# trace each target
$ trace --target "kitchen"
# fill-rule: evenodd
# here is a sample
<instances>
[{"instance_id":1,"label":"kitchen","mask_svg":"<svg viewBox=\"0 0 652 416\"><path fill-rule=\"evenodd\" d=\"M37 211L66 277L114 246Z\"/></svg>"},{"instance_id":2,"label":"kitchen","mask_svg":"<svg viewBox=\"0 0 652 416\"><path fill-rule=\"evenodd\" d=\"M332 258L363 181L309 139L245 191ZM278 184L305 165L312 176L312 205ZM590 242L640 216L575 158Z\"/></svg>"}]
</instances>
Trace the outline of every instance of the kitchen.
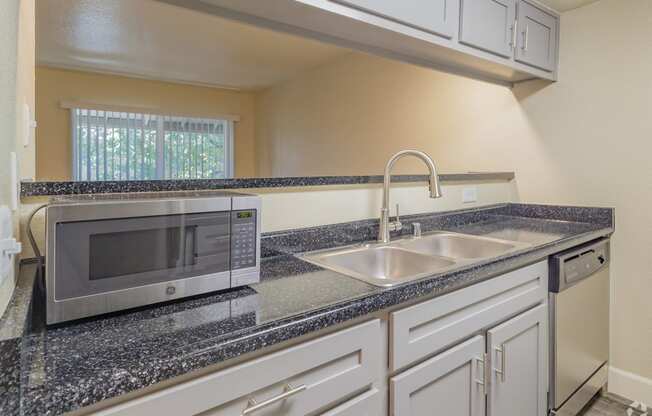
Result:
<instances>
[{"instance_id":1,"label":"kitchen","mask_svg":"<svg viewBox=\"0 0 652 416\"><path fill-rule=\"evenodd\" d=\"M650 308L648 298L652 220L644 205L650 202L649 125L643 121L650 106L651 5L645 1L413 1L400 6L392 2L304 0L269 2L214 0L179 1L13 0L3 15L7 63L3 70L2 137L3 273L0 284L1 414L407 415L412 414L644 414L652 396Z\"/></svg>"}]
</instances>

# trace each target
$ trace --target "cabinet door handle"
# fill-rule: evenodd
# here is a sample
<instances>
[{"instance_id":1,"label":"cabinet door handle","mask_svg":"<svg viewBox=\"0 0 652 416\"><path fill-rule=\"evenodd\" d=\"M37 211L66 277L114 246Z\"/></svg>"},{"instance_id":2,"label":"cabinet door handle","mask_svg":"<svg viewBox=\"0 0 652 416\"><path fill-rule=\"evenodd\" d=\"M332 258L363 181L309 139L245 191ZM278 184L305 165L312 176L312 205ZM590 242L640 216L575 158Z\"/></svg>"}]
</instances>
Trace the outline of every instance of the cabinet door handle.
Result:
<instances>
[{"instance_id":1,"label":"cabinet door handle","mask_svg":"<svg viewBox=\"0 0 652 416\"><path fill-rule=\"evenodd\" d=\"M481 358L474 358L474 363L476 371L478 367L478 363L481 363L482 371L483 371L482 375L482 379L474 378L474 382L479 385L482 386L483 394L487 395L487 386L489 382L488 378L488 374L487 367L488 357L485 352Z\"/></svg>"},{"instance_id":2,"label":"cabinet door handle","mask_svg":"<svg viewBox=\"0 0 652 416\"><path fill-rule=\"evenodd\" d=\"M515 20L511 28L512 32L511 42L510 45L513 48L511 49L516 49L517 45L516 46L517 39L517 35L518 31L517 26L518 28L518 22L519 21Z\"/></svg>"},{"instance_id":3,"label":"cabinet door handle","mask_svg":"<svg viewBox=\"0 0 652 416\"><path fill-rule=\"evenodd\" d=\"M253 398L253 397L249 399L247 407L242 411L241 415L244 416L249 415L268 406L291 397L307 389L306 384L295 387L288 383L284 387L284 392L276 396L259 403Z\"/></svg>"},{"instance_id":4,"label":"cabinet door handle","mask_svg":"<svg viewBox=\"0 0 652 416\"><path fill-rule=\"evenodd\" d=\"M526 24L525 29L523 33L524 38L523 51L527 51L528 49L529 31L529 25Z\"/></svg>"},{"instance_id":5,"label":"cabinet door handle","mask_svg":"<svg viewBox=\"0 0 652 416\"><path fill-rule=\"evenodd\" d=\"M501 376L501 380L504 384L506 377L505 373L506 365L506 359L505 348L504 344L499 347L494 347L495 351L499 353L501 357L501 364L500 369L494 367L494 371Z\"/></svg>"}]
</instances>

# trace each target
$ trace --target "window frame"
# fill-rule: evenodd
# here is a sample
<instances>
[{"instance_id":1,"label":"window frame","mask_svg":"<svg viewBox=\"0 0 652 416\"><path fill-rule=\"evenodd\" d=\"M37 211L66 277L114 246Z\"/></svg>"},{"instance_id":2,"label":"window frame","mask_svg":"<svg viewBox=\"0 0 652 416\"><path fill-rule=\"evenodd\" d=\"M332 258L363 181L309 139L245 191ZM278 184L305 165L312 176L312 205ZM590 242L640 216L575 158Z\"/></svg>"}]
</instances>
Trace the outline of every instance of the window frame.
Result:
<instances>
[{"instance_id":1,"label":"window frame","mask_svg":"<svg viewBox=\"0 0 652 416\"><path fill-rule=\"evenodd\" d=\"M70 110L70 126L72 145L71 177L73 181L89 181L93 182L110 181L144 180L140 178L130 178L127 171L127 178L113 179L114 178L91 179L87 169L87 179L79 179L84 176L80 170L81 168L79 149L80 142L78 117L80 111L87 111L90 118L90 111L97 111L106 113L120 113L120 119L126 120L126 129L134 129L128 125L133 116L134 121L137 117L156 117L157 126L156 141L155 178L146 180L195 180L230 179L234 177L235 164L234 155L234 145L235 122L240 120L238 116L227 115L214 117L202 117L166 114L151 112L144 109L134 109L106 107L92 105L74 104L62 102L62 107ZM171 119L176 119L188 122L211 123L223 123L224 131L224 178L206 178L202 177L186 178L178 178L166 177L170 173L165 171L165 131L164 123ZM121 115L126 114L126 118Z\"/></svg>"}]
</instances>

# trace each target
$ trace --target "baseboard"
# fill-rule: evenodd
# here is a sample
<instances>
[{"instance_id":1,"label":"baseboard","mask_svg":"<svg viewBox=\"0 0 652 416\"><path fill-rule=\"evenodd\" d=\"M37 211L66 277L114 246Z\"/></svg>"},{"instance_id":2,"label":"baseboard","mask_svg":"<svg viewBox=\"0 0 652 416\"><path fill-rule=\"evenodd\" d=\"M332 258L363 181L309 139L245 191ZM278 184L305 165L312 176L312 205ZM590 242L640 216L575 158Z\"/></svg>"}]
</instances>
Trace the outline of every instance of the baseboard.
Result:
<instances>
[{"instance_id":1,"label":"baseboard","mask_svg":"<svg viewBox=\"0 0 652 416\"><path fill-rule=\"evenodd\" d=\"M608 390L610 392L631 400L640 402L652 407L652 379L647 378L611 366L609 369Z\"/></svg>"}]
</instances>

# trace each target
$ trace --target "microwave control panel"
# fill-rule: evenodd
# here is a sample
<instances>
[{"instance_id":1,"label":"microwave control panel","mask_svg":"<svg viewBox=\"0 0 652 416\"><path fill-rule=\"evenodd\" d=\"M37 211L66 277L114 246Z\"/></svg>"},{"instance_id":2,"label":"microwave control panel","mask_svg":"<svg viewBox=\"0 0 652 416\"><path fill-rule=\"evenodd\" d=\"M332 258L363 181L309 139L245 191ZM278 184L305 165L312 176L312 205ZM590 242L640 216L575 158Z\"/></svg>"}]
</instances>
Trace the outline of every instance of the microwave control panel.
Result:
<instances>
[{"instance_id":1,"label":"microwave control panel","mask_svg":"<svg viewBox=\"0 0 652 416\"><path fill-rule=\"evenodd\" d=\"M256 266L256 249L257 243L256 214L256 210L240 210L231 212L231 269L242 269Z\"/></svg>"}]
</instances>

